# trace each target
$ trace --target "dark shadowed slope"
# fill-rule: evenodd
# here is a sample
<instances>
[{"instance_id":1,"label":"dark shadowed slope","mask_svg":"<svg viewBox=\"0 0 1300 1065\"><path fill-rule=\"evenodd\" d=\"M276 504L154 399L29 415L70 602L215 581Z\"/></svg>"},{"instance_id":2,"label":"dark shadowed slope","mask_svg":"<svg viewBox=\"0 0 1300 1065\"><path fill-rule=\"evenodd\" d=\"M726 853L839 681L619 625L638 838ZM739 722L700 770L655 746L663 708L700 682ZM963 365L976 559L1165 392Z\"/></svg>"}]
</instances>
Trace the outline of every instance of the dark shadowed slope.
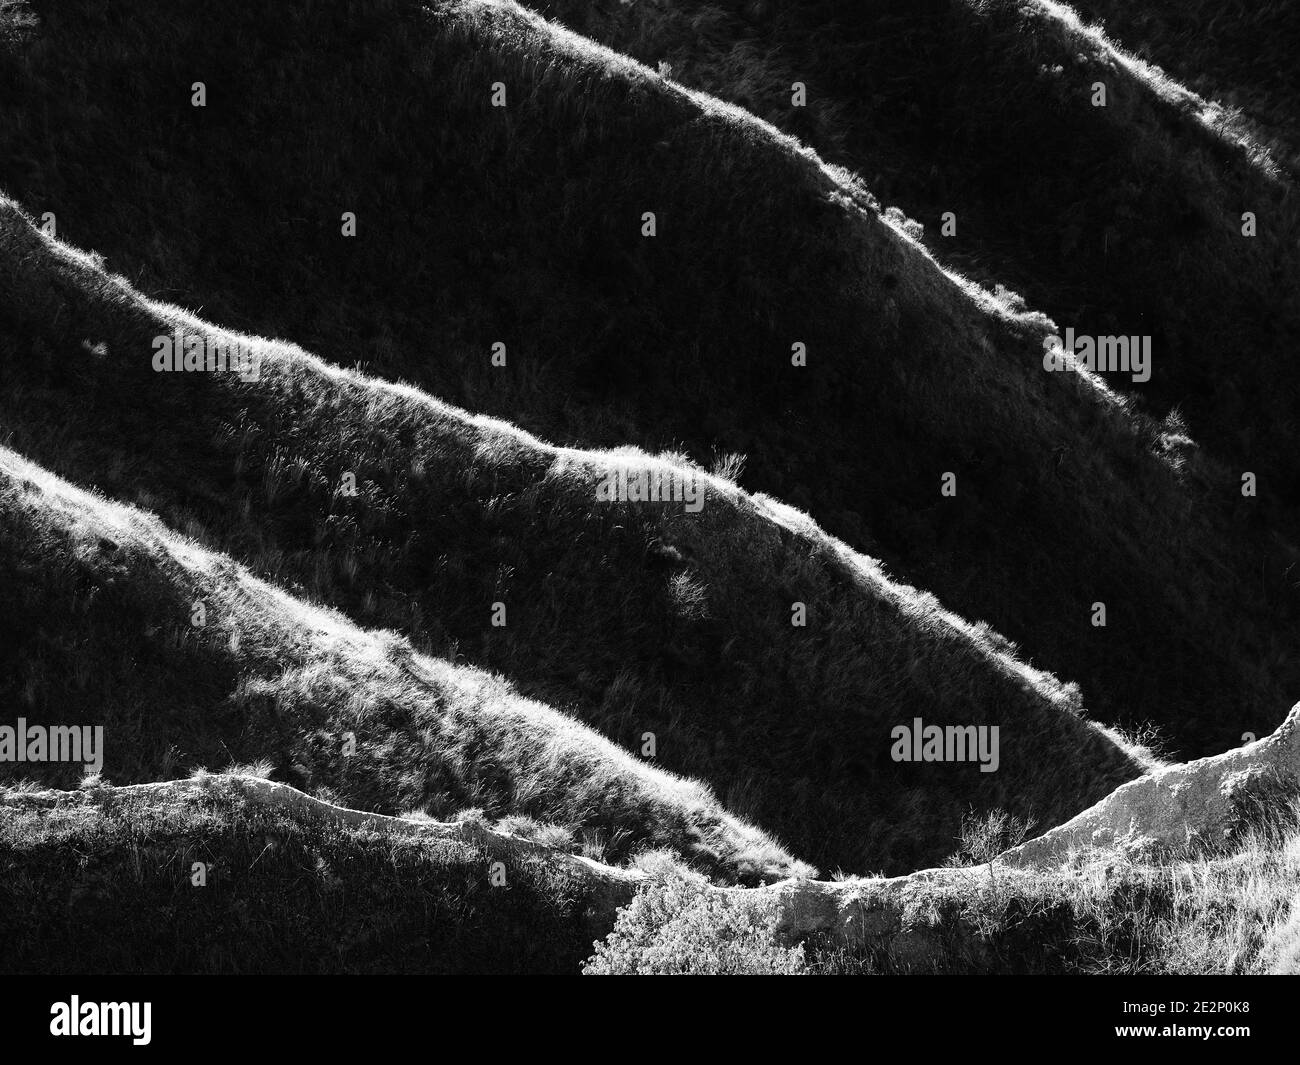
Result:
<instances>
[{"instance_id":1,"label":"dark shadowed slope","mask_svg":"<svg viewBox=\"0 0 1300 1065\"><path fill-rule=\"evenodd\" d=\"M142 506L302 595L325 600L361 622L405 632L426 653L502 672L531 696L574 713L629 749L710 784L729 808L762 824L821 868L902 870L936 862L952 851L963 811L1001 806L1035 818L1042 830L1088 805L1140 770L1140 761L1109 733L1077 718L1079 691L1026 666L999 635L943 612L933 597L890 581L877 564L829 537L804 515L677 460L628 449L605 453L552 448L506 424L470 416L421 392L328 366L290 346L232 336L171 308L149 304L90 260L45 238L10 208L0 217L0 290L16 296L0 312L5 389L0 424L12 441L60 473ZM1000 726L1000 768L983 774L976 764L906 764L891 760L892 730L918 717L928 724ZM248 342L262 358L258 380L246 382L233 372L154 372L154 339L179 327L202 341ZM696 503L601 502L596 491L609 471L656 472L700 492ZM358 806L390 802L378 779L349 797ZM11 654L40 662L45 652L28 637L11 641ZM38 696L47 707L67 706L61 687ZM44 684L67 685L62 667L43 669ZM308 764L293 782L309 787L315 772Z\"/></svg>"},{"instance_id":2,"label":"dark shadowed slope","mask_svg":"<svg viewBox=\"0 0 1300 1065\"><path fill-rule=\"evenodd\" d=\"M1278 159L1300 174L1300 64L1296 60L1296 42L1300 40L1300 7L1288 0L1144 0L1140 5L1119 0L1071 0L1071 6L1084 18L1101 24L1109 36L1143 59L1159 65L1195 91L1231 107L1271 145Z\"/></svg>"},{"instance_id":3,"label":"dark shadowed slope","mask_svg":"<svg viewBox=\"0 0 1300 1065\"><path fill-rule=\"evenodd\" d=\"M1300 210L1294 188L1225 108L1197 96L1083 27L1067 7L1044 0L792 0L594 5L581 0L540 0L532 6L650 64L665 63L675 79L726 98L808 141L828 159L858 171L872 193L923 223L927 242L937 255L988 285L1006 284L1062 325L1087 335L1149 335L1153 351L1150 381L1135 382L1127 372L1106 375L1111 386L1138 394L1163 416L1174 409L1194 439L1237 467L1267 476L1293 530L1300 493L1300 427L1293 404L1300 382L1287 350L1300 325ZM1249 21L1224 12L1211 22L1245 27ZM806 106L793 105L793 84L805 85ZM1244 235L1243 211L1254 214L1254 235ZM1288 17L1269 4L1274 23Z\"/></svg>"}]
</instances>

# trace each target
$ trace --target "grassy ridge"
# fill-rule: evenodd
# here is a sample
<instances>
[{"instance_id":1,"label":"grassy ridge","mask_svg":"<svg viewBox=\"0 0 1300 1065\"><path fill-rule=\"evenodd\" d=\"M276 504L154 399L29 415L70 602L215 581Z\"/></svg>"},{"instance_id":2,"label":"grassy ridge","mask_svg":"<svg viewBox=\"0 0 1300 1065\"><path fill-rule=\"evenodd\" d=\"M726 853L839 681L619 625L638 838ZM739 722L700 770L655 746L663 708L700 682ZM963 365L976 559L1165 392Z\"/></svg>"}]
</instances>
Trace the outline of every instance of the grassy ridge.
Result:
<instances>
[{"instance_id":1,"label":"grassy ridge","mask_svg":"<svg viewBox=\"0 0 1300 1065\"><path fill-rule=\"evenodd\" d=\"M756 889L714 889L698 877L672 870L645 880L584 972L595 974L701 973L932 974L1240 974L1296 972L1299 956L1300 812L1292 767L1280 764L1234 792L1227 822L1159 848L1141 847L1141 817L1124 843L1081 847L1059 857L1011 867L983 831L994 825L972 826L971 851L945 868L892 879L851 879L831 885L814 881Z\"/></svg>"},{"instance_id":2,"label":"grassy ridge","mask_svg":"<svg viewBox=\"0 0 1300 1065\"><path fill-rule=\"evenodd\" d=\"M1126 861L1103 851L1076 862L1075 867L1020 875L995 866L963 890L937 889L917 908L919 949L898 943L894 949L861 952L836 947L809 950L812 971L828 975L906 973L1148 975L1236 975L1294 971L1298 960L1294 924L1287 926L1300 888L1300 839L1291 810L1283 823L1263 824L1215 853L1158 864Z\"/></svg>"},{"instance_id":3,"label":"grassy ridge","mask_svg":"<svg viewBox=\"0 0 1300 1065\"><path fill-rule=\"evenodd\" d=\"M196 336L215 337L215 329L172 309L150 305L87 259L42 237L11 210L0 221L0 286L22 294L0 317L0 336L12 385L0 402L0 420L19 447L66 476L139 504L309 599L331 603L363 623L407 633L421 652L502 672L530 696L570 711L631 751L642 751L651 732L660 765L710 783L730 810L758 821L822 868L907 870L949 854L966 808L1006 807L1048 826L1073 815L1140 771L1143 760L1105 731L1077 719L1079 692L1024 665L995 632L948 616L931 597L890 581L876 564L829 537L805 517L681 463L628 450L602 454L551 448L507 425L467 415L416 391L333 368L287 345L256 342L265 355L258 382L245 382L233 373L155 373L151 340L181 323ZM998 724L1002 764L988 775L973 765L895 763L890 757L892 729L917 717L934 724ZM705 495L698 514L677 503L600 503L595 488L611 468L652 469L698 478ZM33 697L49 708L65 705L63 669L44 665ZM44 661L19 626L12 653ZM795 603L806 605L807 625L792 626ZM505 625L491 625L495 602L503 604ZM356 478L357 496L341 491L346 474ZM356 805L375 805L364 790L349 796Z\"/></svg>"},{"instance_id":4,"label":"grassy ridge","mask_svg":"<svg viewBox=\"0 0 1300 1065\"><path fill-rule=\"evenodd\" d=\"M147 782L175 775L177 768L263 761L298 784L362 809L423 811L445 819L463 809L529 826L557 826L548 837L623 861L636 851L661 847L724 879L751 882L809 872L763 833L724 812L707 788L646 766L552 709L522 699L499 679L422 657L392 632L363 632L335 613L312 607L248 576L240 567L170 533L155 520L74 489L8 451L0 450L0 569L8 607L3 621L5 680L0 686L0 707L31 725L103 726L105 775L116 782ZM2 777L72 787L83 772L80 763L4 761Z\"/></svg>"},{"instance_id":5,"label":"grassy ridge","mask_svg":"<svg viewBox=\"0 0 1300 1065\"><path fill-rule=\"evenodd\" d=\"M1181 750L1213 750L1270 726L1300 680L1300 660L1282 637L1298 618L1291 569L1289 370L1277 345L1294 307L1240 329L1244 363L1223 377L1221 313L1290 272L1288 205L1249 266L1205 205L1273 182L1265 162L1204 127L1178 87L1149 81L1033 2L934 3L921 11L837 1L573 8L642 59L670 39L720 95L764 94L822 48L838 93L788 126L854 166L864 157L851 99L952 114L955 93L977 133L1035 76L1047 82L995 143L1072 133L1116 164L1168 177L1172 214L1136 221L1150 188L1091 198L1068 224L1139 249L1120 274L1138 285L1158 258L1189 307L1156 312L1168 338L1204 319L1220 329L1149 393L1158 405L1188 394L1214 448L1198 455L1174 415L1160 427L1094 379L1042 374L1035 358L1050 321L939 269L901 215L880 217L864 185L748 115L676 86L506 4L398 1L214 13L197 0L159 9L149 32L113 9L0 2L0 113L0 183L125 268L50 239L0 194L0 722L105 724L115 783L243 762L345 806L486 823L543 843L551 854L479 833L424 839L252 805L232 780L200 774L166 802L84 781L79 791L37 793L22 777L71 788L80 767L0 764L0 969L19 972L574 972L611 922L611 899L559 850L672 873L627 909L593 972L633 971L648 959L701 971L1074 973L1295 971L1300 857L1296 811L1270 789L1201 854L1096 853L1050 869L985 868L803 888L895 892L895 908L862 909L880 950L776 942L760 891L708 889L840 869L898 872L989 851L1006 824L1056 825L1153 764L1149 752L1086 717L1161 723ZM1078 299L1080 328L1110 323L1094 248L1053 266L1034 227L1009 218L967 254L982 278L1029 269L1051 310ZM891 761L891 728L912 722L1000 725L1000 769ZM174 331L255 351L261 375L155 372L155 340ZM704 504L602 502L595 487L611 471L691 479ZM893 115L872 126L897 177L936 150ZM1077 84L1101 68L1122 88L1113 114L1077 120ZM889 575L865 546L969 615L1006 619L1026 650ZM917 185L956 189L966 143ZM198 56L212 106L190 110L184 89ZM340 242L341 206L383 233ZM210 284L217 327L160 299L195 303ZM983 187L984 223L1010 212L1013 196ZM1258 501L1236 492L1242 460L1264 474ZM305 339L333 362L232 328ZM934 95L905 85L931 62L942 77ZM1264 443L1241 425L1254 408L1275 420ZM137 123L143 151L124 158L111 142ZM1057 203L1046 165L1024 200ZM1035 666L1077 666L1084 692ZM653 242L635 234L647 204L662 226ZM809 343L809 368L789 367L790 338ZM498 113L483 100L498 79L512 102ZM960 494L939 496L938 472L956 469ZM1107 629L1086 624L1096 599L1110 608ZM209 886L189 882L196 860L212 864ZM510 349L508 369L487 361L496 340ZM508 419L468 414L432 392ZM798 47L773 53L774 26Z\"/></svg>"},{"instance_id":6,"label":"grassy ridge","mask_svg":"<svg viewBox=\"0 0 1300 1065\"><path fill-rule=\"evenodd\" d=\"M1288 280L1300 272L1300 216L1290 187L1226 108L1199 99L1157 72L1134 64L1103 37L1087 32L1064 5L1016 0L904 0L678 4L593 5L575 0L542 0L532 6L652 65L663 61L682 82L728 99L806 140L827 158L862 173L873 193L924 223L934 252L990 286L1006 283L1059 323L1090 335L1150 335L1154 353L1151 381L1135 384L1126 373L1107 376L1113 387L1140 395L1163 415L1176 408L1196 440L1241 469L1267 471L1293 530L1300 481L1295 444L1300 431L1290 399L1299 385L1285 345L1300 323L1300 297ZM1187 35L1207 24L1242 33L1238 57L1254 63L1257 44L1267 40L1285 51L1282 5L1272 4L1249 16L1182 9L1177 20ZM1150 4L1103 4L1140 23ZM1209 36L1183 54L1190 64L1215 47ZM808 106L792 107L790 85L808 85ZM1242 211L1257 215L1258 235L1242 236ZM1107 88L1106 106L1092 106L1093 85ZM942 234L943 212L955 213L956 233ZM1276 78L1284 95L1295 77ZM1184 36L1172 34L1167 46L1179 49Z\"/></svg>"},{"instance_id":7,"label":"grassy ridge","mask_svg":"<svg viewBox=\"0 0 1300 1065\"><path fill-rule=\"evenodd\" d=\"M1214 3L1204 0L1149 0L1139 5L1113 0L1071 0L1071 6L1083 17L1102 24L1109 35L1145 60L1157 63L1195 91L1231 106L1271 145L1280 162L1288 163L1293 172L1300 173L1300 77L1294 57L1294 42L1300 35L1300 10L1285 0L1230 0Z\"/></svg>"},{"instance_id":8,"label":"grassy ridge","mask_svg":"<svg viewBox=\"0 0 1300 1065\"><path fill-rule=\"evenodd\" d=\"M574 973L613 923L597 884L561 864L481 838L457 840L326 820L292 807L253 802L233 779L208 776L192 789L137 793L94 787L64 794L0 788L0 964L6 972L295 972ZM894 934L877 934L870 949L813 938L793 957L776 937L759 892L719 893L680 872L652 880L621 916L590 971L881 973L1294 973L1298 958L1294 898L1300 883L1300 841L1291 815L1258 825L1212 854L1152 866L1094 854L1068 868L1034 871L977 868L915 884ZM491 886L491 863L504 862L505 886ZM195 861L206 865L207 885L193 884ZM120 928L121 936L86 935L86 928Z\"/></svg>"},{"instance_id":9,"label":"grassy ridge","mask_svg":"<svg viewBox=\"0 0 1300 1065\"><path fill-rule=\"evenodd\" d=\"M989 618L1037 663L1081 682L1089 709L1108 722L1164 724L1176 749L1199 754L1235 743L1243 730L1266 731L1294 700L1300 665L1279 639L1297 606L1282 574L1294 558L1259 527L1278 483L1264 478L1260 500L1242 501L1237 473L1185 455L1185 439L1132 416L1086 382L1040 371L1042 320L1009 313L950 279L877 215L866 193L766 127L511 8L466 2L318 6L290 0L268 7L217 11L197 2L156 4L127 21L83 0L33 6L40 26L0 57L5 96L0 181L36 215L53 210L65 236L105 253L147 293L180 299L230 327L289 337L344 366L356 362L562 442L684 450L697 461L734 452L747 454L746 485L811 512L821 525L971 618ZM8 414L23 449L52 464L59 448ZM74 374L43 379L39 360L27 371L81 403ZM208 87L208 108L189 106L197 69ZM357 212L358 238L340 237L341 212ZM958 498L939 496L944 471L958 473ZM645 210L658 213L659 236L640 237ZM1095 601L1109 606L1108 628L1088 624ZM791 367L793 343L807 343L810 365ZM509 108L490 107L496 81L507 85ZM510 352L507 368L490 365L496 341ZM110 151L128 132L136 153Z\"/></svg>"},{"instance_id":10,"label":"grassy ridge","mask_svg":"<svg viewBox=\"0 0 1300 1065\"><path fill-rule=\"evenodd\" d=\"M249 803L217 777L204 792L163 803L97 789L62 794L56 801L18 789L0 789L0 969L10 974L27 973L575 973L608 922L587 884L554 863L529 855L504 854L478 842L427 841L334 824ZM504 863L505 886L491 886L490 871L493 862ZM195 861L207 865L206 885L193 884Z\"/></svg>"}]
</instances>

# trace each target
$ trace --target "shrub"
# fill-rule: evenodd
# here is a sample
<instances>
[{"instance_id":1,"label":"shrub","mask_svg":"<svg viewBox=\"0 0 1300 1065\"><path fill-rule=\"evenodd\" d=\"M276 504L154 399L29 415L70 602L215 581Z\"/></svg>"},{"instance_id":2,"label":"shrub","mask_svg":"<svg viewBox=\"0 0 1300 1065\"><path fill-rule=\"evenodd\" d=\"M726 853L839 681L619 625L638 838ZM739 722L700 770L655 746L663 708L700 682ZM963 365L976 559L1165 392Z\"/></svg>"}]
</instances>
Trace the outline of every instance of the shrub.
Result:
<instances>
[{"instance_id":1,"label":"shrub","mask_svg":"<svg viewBox=\"0 0 1300 1065\"><path fill-rule=\"evenodd\" d=\"M963 815L959 847L945 864L955 866L989 864L992 876L992 862L1004 852L1023 843L1033 830L1034 826L1032 819L1019 817L999 808L981 815L972 810Z\"/></svg>"},{"instance_id":2,"label":"shrub","mask_svg":"<svg viewBox=\"0 0 1300 1065\"><path fill-rule=\"evenodd\" d=\"M805 973L803 946L785 947L777 939L778 904L772 895L743 892L728 894L709 890L705 884L674 875L652 883L619 912L615 926L583 968L584 975L797 975Z\"/></svg>"}]
</instances>

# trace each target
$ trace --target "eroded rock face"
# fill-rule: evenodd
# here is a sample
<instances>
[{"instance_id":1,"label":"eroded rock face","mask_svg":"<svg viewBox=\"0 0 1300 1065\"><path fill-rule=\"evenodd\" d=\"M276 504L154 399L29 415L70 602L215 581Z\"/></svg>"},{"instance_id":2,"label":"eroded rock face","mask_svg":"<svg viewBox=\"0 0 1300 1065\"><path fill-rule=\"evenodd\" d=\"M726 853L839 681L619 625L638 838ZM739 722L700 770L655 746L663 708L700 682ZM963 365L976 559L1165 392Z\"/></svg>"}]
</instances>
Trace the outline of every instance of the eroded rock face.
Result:
<instances>
[{"instance_id":1,"label":"eroded rock face","mask_svg":"<svg viewBox=\"0 0 1300 1065\"><path fill-rule=\"evenodd\" d=\"M1212 844L1232 835L1268 795L1300 786L1300 703L1272 735L1234 751L1166 768L1123 785L1100 802L1059 827L1000 856L999 863L1014 867L1041 867L1065 860L1070 854L1095 849L1116 850L1137 858L1149 858L1199 842Z\"/></svg>"},{"instance_id":2,"label":"eroded rock face","mask_svg":"<svg viewBox=\"0 0 1300 1065\"><path fill-rule=\"evenodd\" d=\"M1161 770L1124 785L1067 823L1001 855L994 863L999 885L1014 894L1017 880L1066 863L1071 855L1099 849L1138 859L1156 859L1198 843L1215 844L1228 840L1273 798L1300 789L1300 707L1298 703L1275 733L1240 749ZM889 879L825 882L790 880L752 891L776 893L781 906L780 932L791 939L826 932L852 945L883 951L900 967L926 968L960 954L977 965L987 945L961 915L960 901L981 888L980 878L991 876L986 866L932 869ZM1275 972L1300 967L1299 930L1275 950Z\"/></svg>"}]
</instances>

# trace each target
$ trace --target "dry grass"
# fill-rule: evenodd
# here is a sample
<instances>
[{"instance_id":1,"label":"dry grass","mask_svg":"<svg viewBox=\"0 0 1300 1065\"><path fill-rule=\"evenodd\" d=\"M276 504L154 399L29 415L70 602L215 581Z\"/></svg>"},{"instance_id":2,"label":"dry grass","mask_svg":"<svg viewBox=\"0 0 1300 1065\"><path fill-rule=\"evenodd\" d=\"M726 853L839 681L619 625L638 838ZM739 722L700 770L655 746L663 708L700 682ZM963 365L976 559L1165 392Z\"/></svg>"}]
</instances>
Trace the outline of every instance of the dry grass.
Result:
<instances>
[{"instance_id":1,"label":"dry grass","mask_svg":"<svg viewBox=\"0 0 1300 1065\"><path fill-rule=\"evenodd\" d=\"M420 810L444 817L477 806L477 817L518 818L537 826L532 837L573 850L582 831L603 833L610 861L625 860L639 849L666 848L722 880L752 882L811 872L758 829L723 811L707 787L656 769L547 706L524 699L500 678L422 656L394 632L362 630L334 611L311 605L249 575L242 567L170 532L153 518L76 489L0 448L0 561L12 611L6 628L31 627L12 654L36 695L22 711L31 722L94 723L105 729L105 776L117 784L166 778L178 761L213 766L249 760L254 776L282 775L354 807L384 811ZM81 771L75 764L4 764L4 777L28 776L67 787ZM88 665L84 687L65 679L72 661ZM194 602L206 604L205 624L190 625Z\"/></svg>"},{"instance_id":2,"label":"dry grass","mask_svg":"<svg viewBox=\"0 0 1300 1065\"><path fill-rule=\"evenodd\" d=\"M1040 371L1042 317L945 274L910 237L900 216L882 217L860 181L738 108L679 86L695 76L672 55L673 81L507 5L389 0L358 10L287 1L235 10L156 0L134 20L107 20L90 0L37 4L37 37L0 53L6 188L34 213L54 210L63 235L100 251L147 292L183 302L236 329L291 337L338 365L357 363L568 444L682 451L704 465L727 453L746 454L745 484L811 513L823 528L1018 643L1028 658L1080 683L1088 710L1110 724L1162 723L1177 754L1211 753L1272 726L1293 700L1300 660L1275 634L1294 626L1296 596L1283 574L1295 555L1271 537L1271 505L1288 494L1285 477L1263 475L1259 500L1241 499L1237 444L1222 449L1223 467L1092 383ZM894 86L874 110L900 128L948 130L953 143L872 152L937 205L960 191L961 233L1011 245L1016 268L991 272L1039 308L1114 307L1118 322L1149 311L1153 291L1215 292L1178 305L1220 321L1171 324L1161 348L1196 376L1224 371L1223 350L1264 352L1232 360L1233 387L1195 387L1214 403L1281 402L1290 370L1279 343L1254 343L1259 267L1217 227L1179 252L1165 191L1185 187L1188 204L1250 199L1250 182L1224 189L1193 132L1179 151L1161 123L1186 124L1136 86L1106 117L1074 107L1078 75L1043 85L1036 68L1073 47L1059 24L1011 5L953 6L938 38L919 31L870 36L872 11L832 3L819 31L746 38L772 55L753 87L784 79L789 62ZM26 455L131 498L160 488L133 451L108 455L70 412L94 409L99 375L58 370L74 337L20 301L6 310L17 338L33 337L0 420ZM214 506L272 506L289 516L299 487L338 468L276 462L272 446L295 447L290 408L259 427L234 495L223 444L202 489ZM117 421L139 432L153 417L193 419L196 391L139 383L139 396L113 389ZM236 552L304 585L309 529L289 538L263 521ZM1152 183L1088 179L1056 162L1086 149L1109 166L1127 167L1137 120L1154 138L1134 164ZM1099 233L1108 214L1128 243L1124 258L1043 246L1073 224ZM1081 183L1110 196L1072 224L1044 208L1076 200ZM1064 263L1078 268L1046 301L1027 285ZM458 623L445 637L490 666L477 633ZM1286 455L1290 413L1274 410L1267 446ZM187 103L195 68L205 71L212 103L201 113ZM1288 246L1282 207L1257 248ZM356 604L367 622L385 617L382 588ZM997 184L1029 162L1040 168L1010 195ZM509 85L511 106L494 114L487 97L495 80ZM1085 619L1096 600L1110 604L1109 628L1092 630ZM357 210L362 236L339 236L341 209ZM655 207L661 236L640 238L640 215ZM701 7L700 40L729 32ZM1222 407L1226 441L1250 409ZM1204 411L1188 405L1192 435L1207 444ZM957 499L938 496L940 473L959 474ZM803 371L789 366L796 338L812 355ZM695 39L663 4L656 9L682 39ZM507 368L490 365L494 341L509 349ZM120 165L104 143L138 145ZM786 14L811 19L826 5L795 5ZM575 676L544 697L571 699ZM390 441L360 438L361 458ZM814 99L835 98L834 86L816 83ZM1169 359L1158 380L1179 380ZM409 620L380 622L417 634Z\"/></svg>"}]
</instances>

